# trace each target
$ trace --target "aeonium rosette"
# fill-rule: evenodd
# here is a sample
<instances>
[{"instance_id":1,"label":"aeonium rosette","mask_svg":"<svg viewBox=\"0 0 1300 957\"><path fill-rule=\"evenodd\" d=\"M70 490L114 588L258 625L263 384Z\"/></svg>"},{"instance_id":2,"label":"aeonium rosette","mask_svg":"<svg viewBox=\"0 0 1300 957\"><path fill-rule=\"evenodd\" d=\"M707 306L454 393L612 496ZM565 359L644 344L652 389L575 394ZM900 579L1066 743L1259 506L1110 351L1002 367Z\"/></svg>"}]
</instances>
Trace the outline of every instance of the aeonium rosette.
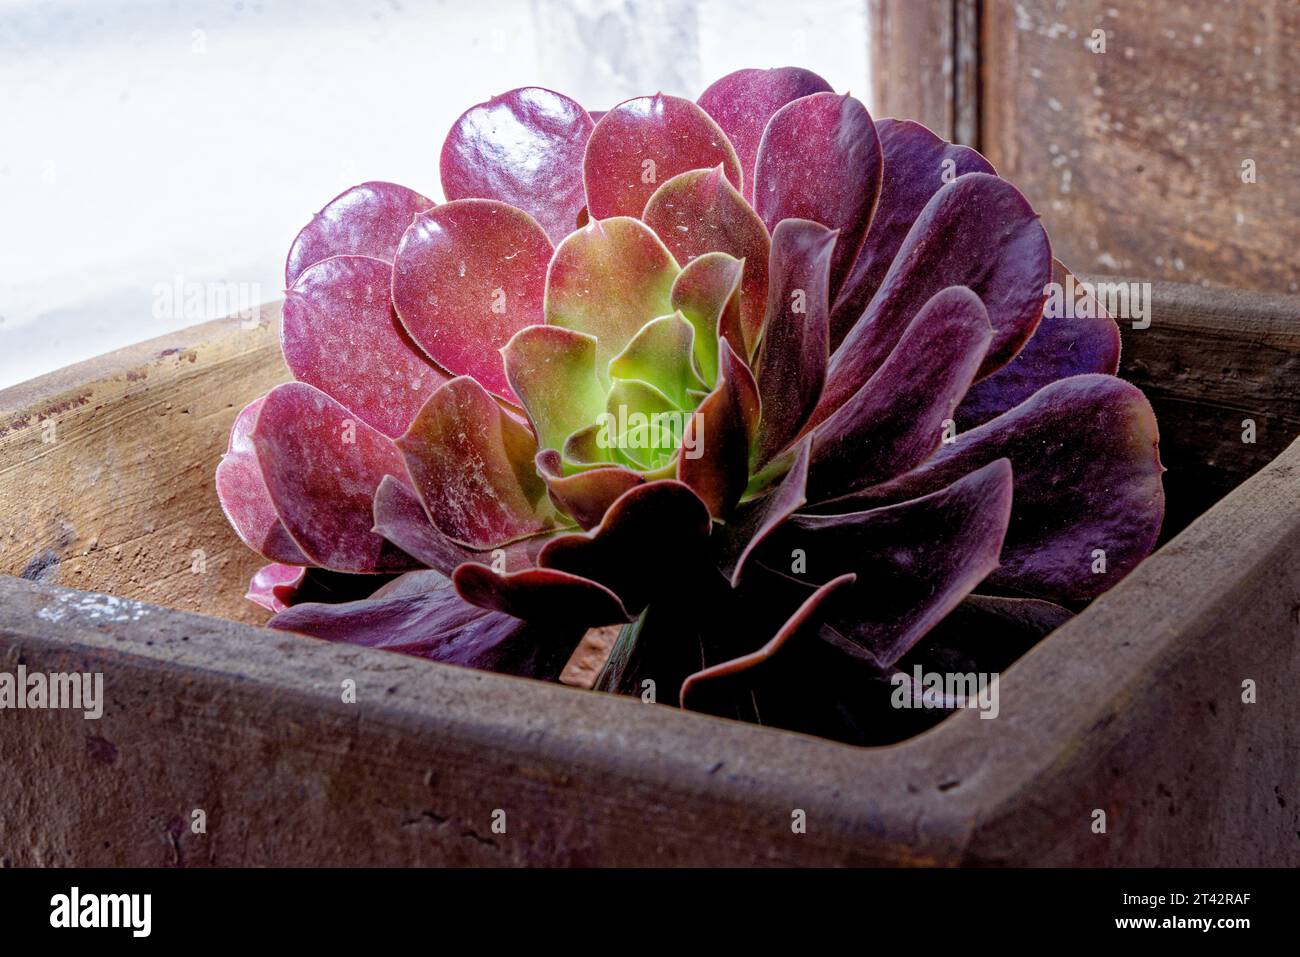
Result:
<instances>
[{"instance_id":1,"label":"aeonium rosette","mask_svg":"<svg viewBox=\"0 0 1300 957\"><path fill-rule=\"evenodd\" d=\"M1117 377L1119 330L1095 304L1085 317L1043 314L1048 284L1066 277L1030 204L979 155L907 120L873 120L861 103L804 69L742 70L716 82L695 102L663 94L627 100L595 119L576 102L546 89L520 88L469 109L453 126L441 153L442 205L399 185L366 182L335 198L301 231L288 255L282 343L293 379L241 411L216 479L224 508L243 541L274 563L256 576L249 595L277 611L271 627L509 673L555 680L588 628L623 624L596 687L730 716L867 742L905 733L888 691L918 663L948 669L999 668L1129 571L1153 548L1164 509L1155 420L1143 394ZM303 602L308 568L349 575L334 596L369 595L356 601Z\"/></svg>"}]
</instances>

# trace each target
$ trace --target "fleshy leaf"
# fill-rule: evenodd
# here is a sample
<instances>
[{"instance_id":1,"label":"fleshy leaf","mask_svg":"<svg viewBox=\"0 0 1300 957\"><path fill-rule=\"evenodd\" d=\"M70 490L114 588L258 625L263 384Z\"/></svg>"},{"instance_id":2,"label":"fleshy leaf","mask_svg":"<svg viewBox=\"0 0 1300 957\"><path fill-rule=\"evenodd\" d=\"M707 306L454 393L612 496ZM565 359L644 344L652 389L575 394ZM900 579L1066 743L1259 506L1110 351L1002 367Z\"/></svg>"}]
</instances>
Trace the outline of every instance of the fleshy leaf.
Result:
<instances>
[{"instance_id":1,"label":"fleshy leaf","mask_svg":"<svg viewBox=\"0 0 1300 957\"><path fill-rule=\"evenodd\" d=\"M807 482L811 443L811 437L806 437L800 442L791 466L778 485L763 497L747 504L722 530L722 560L719 567L728 577L733 587L739 585L749 558L764 541L792 515L807 503Z\"/></svg>"},{"instance_id":2,"label":"fleshy leaf","mask_svg":"<svg viewBox=\"0 0 1300 957\"><path fill-rule=\"evenodd\" d=\"M386 474L402 474L402 461L392 441L315 387L297 382L277 386L265 397L250 438L272 502L285 528L314 565L341 572L389 572L416 567L414 560L372 531L372 504L375 491Z\"/></svg>"},{"instance_id":3,"label":"fleshy leaf","mask_svg":"<svg viewBox=\"0 0 1300 957\"><path fill-rule=\"evenodd\" d=\"M719 126L705 112L689 100L660 93L623 101L600 118L588 141L583 169L589 214L594 220L620 216L640 216L656 186L687 170L712 168L722 164L727 176L738 190L742 187L741 167L731 144Z\"/></svg>"},{"instance_id":4,"label":"fleshy leaf","mask_svg":"<svg viewBox=\"0 0 1300 957\"><path fill-rule=\"evenodd\" d=\"M1164 502L1156 423L1150 405L1139 389L1115 377L1088 373L1052 383L1012 410L956 438L921 467L895 481L837 500L833 508L854 508L923 494L997 458L1009 458L1015 473L1014 510L999 568L989 582L1052 600L1089 599L1112 587L1153 549L1163 517Z\"/></svg>"},{"instance_id":5,"label":"fleshy leaf","mask_svg":"<svg viewBox=\"0 0 1300 957\"><path fill-rule=\"evenodd\" d=\"M957 412L957 422L964 427L974 427L1017 405L1051 382L1074 375L1090 373L1113 374L1119 369L1120 335L1115 321L1108 316L1103 306L1080 285L1076 287L1074 278L1061 263L1054 261L1052 279L1061 295L1049 295L1042 319L1030 340L1006 365L972 387Z\"/></svg>"},{"instance_id":6,"label":"fleshy leaf","mask_svg":"<svg viewBox=\"0 0 1300 957\"><path fill-rule=\"evenodd\" d=\"M241 410L232 427L227 451L216 469L216 484L218 496L227 519L245 545L277 564L305 565L311 562L286 530L275 510L261 472L251 440L251 433L266 397L260 397Z\"/></svg>"},{"instance_id":7,"label":"fleshy leaf","mask_svg":"<svg viewBox=\"0 0 1300 957\"><path fill-rule=\"evenodd\" d=\"M983 672L1001 672L1045 636L1074 616L1068 609L1043 600L971 594L937 625L896 666L906 674L914 663L923 663L923 670L956 673Z\"/></svg>"},{"instance_id":8,"label":"fleshy leaf","mask_svg":"<svg viewBox=\"0 0 1300 957\"><path fill-rule=\"evenodd\" d=\"M434 206L433 201L406 187L386 182L367 182L348 189L332 200L299 232L290 249L285 266L285 288L292 287L302 272L316 263L336 255L364 255L392 263L400 239L417 214Z\"/></svg>"},{"instance_id":9,"label":"fleshy leaf","mask_svg":"<svg viewBox=\"0 0 1300 957\"><path fill-rule=\"evenodd\" d=\"M695 328L695 353L700 373L708 389L716 384L719 338L727 338L735 351L747 361L752 353L753 343L746 341L740 306L740 290L744 264L728 254L714 251L697 257L684 267L673 283L670 296L672 307L683 315Z\"/></svg>"},{"instance_id":10,"label":"fleshy leaf","mask_svg":"<svg viewBox=\"0 0 1300 957\"><path fill-rule=\"evenodd\" d=\"M598 467L612 463L614 459L612 452L612 437L608 425L604 420L576 431L567 437L561 451L563 466Z\"/></svg>"},{"instance_id":11,"label":"fleshy leaf","mask_svg":"<svg viewBox=\"0 0 1300 957\"><path fill-rule=\"evenodd\" d=\"M590 531L557 536L542 549L538 559L539 566L553 568L596 581L613 590L632 614L640 613L654 593L668 587L676 576L689 577L710 531L709 513L703 502L685 485L672 479L645 483L627 491L609 508L600 524Z\"/></svg>"},{"instance_id":12,"label":"fleshy leaf","mask_svg":"<svg viewBox=\"0 0 1300 957\"><path fill-rule=\"evenodd\" d=\"M829 277L837 233L815 222L798 219L785 219L775 227L766 316L754 370L763 407L754 464L761 466L789 445L815 408L825 380L828 359Z\"/></svg>"},{"instance_id":13,"label":"fleshy leaf","mask_svg":"<svg viewBox=\"0 0 1300 957\"><path fill-rule=\"evenodd\" d=\"M596 627L629 621L630 617L615 594L603 585L585 578L550 568L531 568L516 572L499 573L485 565L468 562L456 569L452 581L463 598L473 604L529 621L545 621Z\"/></svg>"},{"instance_id":14,"label":"fleshy leaf","mask_svg":"<svg viewBox=\"0 0 1300 957\"><path fill-rule=\"evenodd\" d=\"M271 618L268 627L296 632L325 640L400 652L440 662L489 671L550 680L556 679L584 633L582 626L558 626L527 623L511 616L472 605L461 598L450 581L444 578L423 590L335 605L299 604Z\"/></svg>"},{"instance_id":15,"label":"fleshy leaf","mask_svg":"<svg viewBox=\"0 0 1300 957\"><path fill-rule=\"evenodd\" d=\"M883 155L884 172L879 199L861 250L833 305L831 323L832 349L836 348L856 321L861 317L899 251L911 227L935 192L946 183L965 173L978 172L993 174L994 170L984 157L970 147L946 142L921 124L912 121L887 118L875 122Z\"/></svg>"},{"instance_id":16,"label":"fleshy leaf","mask_svg":"<svg viewBox=\"0 0 1300 957\"><path fill-rule=\"evenodd\" d=\"M608 395L603 442L613 448L615 460L620 458L637 468L648 469L662 466L676 449L682 434L685 416L662 391L643 381L618 379L614 381Z\"/></svg>"},{"instance_id":17,"label":"fleshy leaf","mask_svg":"<svg viewBox=\"0 0 1300 957\"><path fill-rule=\"evenodd\" d=\"M485 564L499 562L504 571L530 566L547 539L545 534L515 541L504 545L499 549L473 549L454 541L432 524L415 492L392 475L386 475L375 493L374 508L375 531L423 564L448 577L455 569L466 562L475 561Z\"/></svg>"},{"instance_id":18,"label":"fleshy leaf","mask_svg":"<svg viewBox=\"0 0 1300 957\"><path fill-rule=\"evenodd\" d=\"M246 598L272 612L282 611L290 606L292 593L305 577L307 570L304 566L280 564L263 565L251 578Z\"/></svg>"},{"instance_id":19,"label":"fleshy leaf","mask_svg":"<svg viewBox=\"0 0 1300 957\"><path fill-rule=\"evenodd\" d=\"M848 95L817 93L786 104L772 116L763 135L756 159L754 201L757 212L771 231L783 218L809 219L839 232L831 269L831 293L834 297L857 256L866 234L880 189L883 167L881 149L874 122L861 102Z\"/></svg>"},{"instance_id":20,"label":"fleshy leaf","mask_svg":"<svg viewBox=\"0 0 1300 957\"><path fill-rule=\"evenodd\" d=\"M781 107L794 100L817 93L833 92L833 88L823 78L808 70L792 67L768 69L742 69L729 74L711 84L698 99L698 103L721 127L735 148L743 173L745 199L753 203L755 163L762 135L770 119Z\"/></svg>"},{"instance_id":21,"label":"fleshy leaf","mask_svg":"<svg viewBox=\"0 0 1300 957\"><path fill-rule=\"evenodd\" d=\"M443 144L440 161L441 182L447 199L480 198L499 200L530 213L555 244L576 227L585 199L581 164L594 121L580 105L568 97L541 87L522 87L500 95L469 109L456 121Z\"/></svg>"},{"instance_id":22,"label":"fleshy leaf","mask_svg":"<svg viewBox=\"0 0 1300 957\"><path fill-rule=\"evenodd\" d=\"M695 405L688 393L706 387L694 370L694 326L679 312L654 319L641 328L623 351L609 362L609 374L612 379L627 379L648 382L669 398L676 407L684 409Z\"/></svg>"},{"instance_id":23,"label":"fleshy leaf","mask_svg":"<svg viewBox=\"0 0 1300 957\"><path fill-rule=\"evenodd\" d=\"M588 226L568 236L556 250L547 274L545 293L545 322L584 333L597 338L597 372L605 377L608 361L621 352L647 321L673 312L669 296L679 269L670 252L648 227L629 216L591 222Z\"/></svg>"},{"instance_id":24,"label":"fleshy leaf","mask_svg":"<svg viewBox=\"0 0 1300 957\"><path fill-rule=\"evenodd\" d=\"M998 566L998 557L1006 533L1012 505L1012 467L1006 459L997 459L945 488L924 497L868 511L823 515L795 515L773 536L771 549L783 554L797 547L806 553L808 574L818 579L850 572L857 573L859 584L850 617L831 624L882 668L891 666Z\"/></svg>"},{"instance_id":25,"label":"fleshy leaf","mask_svg":"<svg viewBox=\"0 0 1300 957\"><path fill-rule=\"evenodd\" d=\"M993 339L978 376L985 376L1004 364L1029 338L1041 317L1045 285L1050 274L1051 254L1046 234L1026 200L1015 188L996 176L972 172L954 180L935 193L913 225L864 317L855 324L831 358L825 391L813 421L819 421L845 402L884 362L913 318L933 295L946 287L965 285L982 299L993 326Z\"/></svg>"},{"instance_id":26,"label":"fleshy leaf","mask_svg":"<svg viewBox=\"0 0 1300 957\"><path fill-rule=\"evenodd\" d=\"M455 375L471 375L490 391L511 401L515 398L507 382L499 351L519 329L542 322L546 271L553 249L544 231L530 215L507 204L485 199L464 199L451 202L420 215L402 237L394 262L391 291L396 312L414 341L441 366Z\"/></svg>"},{"instance_id":27,"label":"fleshy leaf","mask_svg":"<svg viewBox=\"0 0 1300 957\"><path fill-rule=\"evenodd\" d=\"M887 361L856 393L815 429L809 478L810 495L814 501L885 481L918 466L939 447L944 437L945 422L951 419L983 359L992 335L987 314L977 295L964 287L953 287L937 293L918 314Z\"/></svg>"},{"instance_id":28,"label":"fleshy leaf","mask_svg":"<svg viewBox=\"0 0 1300 957\"><path fill-rule=\"evenodd\" d=\"M583 529L590 529L599 524L608 508L625 492L645 481L643 474L618 465L593 468L570 475L563 475L561 454L553 450L544 450L537 455L537 470L546 483L553 502L564 512L573 518Z\"/></svg>"},{"instance_id":29,"label":"fleshy leaf","mask_svg":"<svg viewBox=\"0 0 1300 957\"><path fill-rule=\"evenodd\" d=\"M440 530L454 540L477 549L488 549L539 533L555 524L554 510L533 464L537 443L528 428L506 413L474 379L459 376L446 384L431 397L397 445L428 513Z\"/></svg>"},{"instance_id":30,"label":"fleshy leaf","mask_svg":"<svg viewBox=\"0 0 1300 957\"><path fill-rule=\"evenodd\" d=\"M788 641L801 631L818 622L819 615L824 613L824 605L831 596L843 592L855 583L856 575L849 573L839 576L816 588L764 645L755 651L708 667L688 676L681 686L680 700L683 707L694 707L697 703L704 686L735 676L739 676L772 660Z\"/></svg>"},{"instance_id":31,"label":"fleshy leaf","mask_svg":"<svg viewBox=\"0 0 1300 957\"><path fill-rule=\"evenodd\" d=\"M285 361L295 378L320 389L391 438L402 434L429 396L449 378L411 340L393 311L390 294L392 267L372 257L338 256L320 262L303 271L284 302L281 339Z\"/></svg>"},{"instance_id":32,"label":"fleshy leaf","mask_svg":"<svg viewBox=\"0 0 1300 957\"><path fill-rule=\"evenodd\" d=\"M597 342L592 336L558 326L539 325L527 327L516 333L502 351L506 373L511 387L522 403L536 431L540 448L562 450L566 438L575 431L596 421L605 407L605 394L598 379L596 363Z\"/></svg>"},{"instance_id":33,"label":"fleshy leaf","mask_svg":"<svg viewBox=\"0 0 1300 957\"><path fill-rule=\"evenodd\" d=\"M710 169L698 169L682 173L663 183L647 202L642 219L656 232L679 263L684 266L703 254L719 251L744 261L740 304L746 345L756 341L762 322L768 293L768 266L770 239L767 227L726 177L722 165Z\"/></svg>"},{"instance_id":34,"label":"fleshy leaf","mask_svg":"<svg viewBox=\"0 0 1300 957\"><path fill-rule=\"evenodd\" d=\"M748 368L736 355L725 339L720 344L719 378L716 387L692 415L687 423L677 464L677 477L703 500L712 516L720 519L726 516L744 493L748 480L750 450L759 421L760 404L758 389Z\"/></svg>"}]
</instances>

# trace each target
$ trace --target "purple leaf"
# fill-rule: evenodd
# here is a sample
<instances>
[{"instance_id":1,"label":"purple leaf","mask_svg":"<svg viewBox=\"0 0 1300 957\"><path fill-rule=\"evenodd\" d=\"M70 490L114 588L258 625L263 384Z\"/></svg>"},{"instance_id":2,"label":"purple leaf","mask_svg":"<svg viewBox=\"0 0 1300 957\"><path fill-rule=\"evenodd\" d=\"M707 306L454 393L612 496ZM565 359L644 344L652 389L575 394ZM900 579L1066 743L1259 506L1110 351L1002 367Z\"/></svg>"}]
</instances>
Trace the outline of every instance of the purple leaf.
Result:
<instances>
[{"instance_id":1,"label":"purple leaf","mask_svg":"<svg viewBox=\"0 0 1300 957\"><path fill-rule=\"evenodd\" d=\"M1089 599L1112 587L1150 553L1159 533L1164 507L1156 423L1149 403L1138 388L1109 375L1087 374L1053 382L1014 409L958 437L922 467L894 481L826 504L839 510L923 494L993 460L1008 457L1015 473L1014 510L999 568L989 582L1053 600Z\"/></svg>"},{"instance_id":2,"label":"purple leaf","mask_svg":"<svg viewBox=\"0 0 1300 957\"><path fill-rule=\"evenodd\" d=\"M402 474L402 461L392 441L315 387L297 382L278 386L266 395L250 438L272 502L284 526L312 563L335 571L364 573L398 571L414 567L415 561L372 531L372 499L385 474Z\"/></svg>"},{"instance_id":3,"label":"purple leaf","mask_svg":"<svg viewBox=\"0 0 1300 957\"><path fill-rule=\"evenodd\" d=\"M756 160L762 135L771 117L789 102L816 93L833 92L833 88L822 78L808 70L792 67L769 69L742 69L729 74L716 81L706 89L697 102L721 127L735 148L743 172L744 198L752 204L754 196L753 186Z\"/></svg>"},{"instance_id":4,"label":"purple leaf","mask_svg":"<svg viewBox=\"0 0 1300 957\"><path fill-rule=\"evenodd\" d=\"M274 562L287 565L305 565L311 562L289 534L278 516L262 475L251 440L251 434L266 397L260 397L241 410L232 427L228 448L216 471L216 486L219 500L229 522L245 545Z\"/></svg>"},{"instance_id":5,"label":"purple leaf","mask_svg":"<svg viewBox=\"0 0 1300 957\"><path fill-rule=\"evenodd\" d=\"M597 220L620 216L639 217L657 186L688 170L709 169L723 164L727 177L738 190L743 184L739 161L725 134L709 116L691 101L659 93L622 102L601 117L588 140L583 169L589 215Z\"/></svg>"},{"instance_id":6,"label":"purple leaf","mask_svg":"<svg viewBox=\"0 0 1300 957\"><path fill-rule=\"evenodd\" d=\"M851 616L831 623L881 669L891 666L998 565L998 557L1007 529L1012 503L1012 470L1009 462L1000 458L930 495L867 511L824 515L795 515L772 538L765 553L783 555L800 548L806 557L808 575L818 580L852 571L858 576Z\"/></svg>"},{"instance_id":7,"label":"purple leaf","mask_svg":"<svg viewBox=\"0 0 1300 957\"><path fill-rule=\"evenodd\" d=\"M754 464L761 467L789 445L815 408L825 380L828 358L829 277L837 233L815 222L788 218L775 226L768 298L755 369L763 409Z\"/></svg>"},{"instance_id":8,"label":"purple leaf","mask_svg":"<svg viewBox=\"0 0 1300 957\"><path fill-rule=\"evenodd\" d=\"M464 601L446 578L427 590L337 605L301 604L272 617L269 627L359 646L386 649L459 666L550 680L557 678L585 631L581 626L559 627L527 623L503 613L486 610Z\"/></svg>"},{"instance_id":9,"label":"purple leaf","mask_svg":"<svg viewBox=\"0 0 1300 957\"><path fill-rule=\"evenodd\" d=\"M480 198L498 200L530 213L555 244L576 228L585 200L582 172L583 156L595 122L580 105L568 97L540 87L523 87L500 95L467 110L452 127L441 150L440 172L443 189L447 199Z\"/></svg>"},{"instance_id":10,"label":"purple leaf","mask_svg":"<svg viewBox=\"0 0 1300 957\"><path fill-rule=\"evenodd\" d=\"M949 286L965 285L979 295L993 324L993 341L978 375L988 375L1009 360L1033 332L1041 316L1045 285L1050 274L1051 255L1047 237L1030 205L1016 189L994 175L972 173L959 177L936 192L912 227L864 317L850 331L831 359L825 390L813 421L820 421L846 401L886 359L914 317L934 294Z\"/></svg>"},{"instance_id":11,"label":"purple leaf","mask_svg":"<svg viewBox=\"0 0 1300 957\"><path fill-rule=\"evenodd\" d=\"M405 187L385 182L368 182L348 189L332 200L301 230L291 246L285 269L285 287L292 287L301 273L316 263L336 255L365 255L391 263L402 235L418 213L436 205L433 201Z\"/></svg>"},{"instance_id":12,"label":"purple leaf","mask_svg":"<svg viewBox=\"0 0 1300 957\"><path fill-rule=\"evenodd\" d=\"M1033 335L1016 356L990 376L976 383L968 392L956 414L957 421L964 427L974 427L1023 402L1046 384L1074 375L1089 373L1115 374L1119 364L1120 336L1116 322L1107 315L1103 306L1079 288L1075 300L1067 303L1065 298L1074 287L1074 278L1062 264L1054 260L1052 280L1062 292L1060 297L1050 296L1041 321Z\"/></svg>"},{"instance_id":13,"label":"purple leaf","mask_svg":"<svg viewBox=\"0 0 1300 957\"><path fill-rule=\"evenodd\" d=\"M390 293L392 266L379 260L360 256L337 256L318 263L303 271L285 299L281 339L285 361L295 378L319 388L390 438L402 434L428 397L449 377L428 360L410 339L392 309Z\"/></svg>"},{"instance_id":14,"label":"purple leaf","mask_svg":"<svg viewBox=\"0 0 1300 957\"><path fill-rule=\"evenodd\" d=\"M490 391L510 401L516 400L507 382L499 351L519 329L543 322L542 306L548 265L553 246L538 223L525 212L494 200L464 199L451 202L420 215L403 236L395 257L392 279L392 297L398 316L413 340L441 366L455 375L471 375Z\"/></svg>"},{"instance_id":15,"label":"purple leaf","mask_svg":"<svg viewBox=\"0 0 1300 957\"><path fill-rule=\"evenodd\" d=\"M966 392L989 346L992 331L983 304L968 288L953 287L937 293L920 311L885 364L846 402L815 429L809 480L810 495L814 501L885 481L918 466L940 446L945 427Z\"/></svg>"},{"instance_id":16,"label":"purple leaf","mask_svg":"<svg viewBox=\"0 0 1300 957\"><path fill-rule=\"evenodd\" d=\"M806 490L811 443L811 437L806 437L799 445L792 465L780 482L769 494L751 503L729 521L722 534L723 560L720 567L733 586L739 585L749 557L760 544L792 515L805 505L807 500Z\"/></svg>"},{"instance_id":17,"label":"purple leaf","mask_svg":"<svg viewBox=\"0 0 1300 957\"><path fill-rule=\"evenodd\" d=\"M882 150L884 171L879 199L861 250L833 305L831 320L831 348L835 349L864 312L898 253L910 229L934 193L956 177L969 172L995 173L994 169L979 153L968 147L946 142L922 125L912 121L887 118L875 122Z\"/></svg>"},{"instance_id":18,"label":"purple leaf","mask_svg":"<svg viewBox=\"0 0 1300 957\"><path fill-rule=\"evenodd\" d=\"M874 122L863 105L851 96L820 92L791 102L776 112L766 127L756 159L754 207L771 232L783 218L809 219L839 232L831 269L831 295L835 296L854 261L866 234L881 186L882 168L881 149Z\"/></svg>"}]
</instances>

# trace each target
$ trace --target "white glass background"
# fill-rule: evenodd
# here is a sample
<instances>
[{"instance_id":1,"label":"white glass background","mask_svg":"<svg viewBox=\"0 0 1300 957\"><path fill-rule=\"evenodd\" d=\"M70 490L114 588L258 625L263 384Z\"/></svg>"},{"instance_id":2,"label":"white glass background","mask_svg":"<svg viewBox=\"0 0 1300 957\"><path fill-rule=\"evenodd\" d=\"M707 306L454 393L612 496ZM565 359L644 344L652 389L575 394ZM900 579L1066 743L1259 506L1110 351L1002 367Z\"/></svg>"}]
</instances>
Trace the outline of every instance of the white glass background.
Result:
<instances>
[{"instance_id":1,"label":"white glass background","mask_svg":"<svg viewBox=\"0 0 1300 957\"><path fill-rule=\"evenodd\" d=\"M543 85L569 94L594 111L656 90L694 98L713 79L736 68L803 65L822 73L838 90L867 96L867 26L864 0L570 0L346 0L255 2L120 0L0 1L0 386L228 312L281 295L283 257L294 235L319 207L350 184L372 179L400 182L439 200L437 154L449 125L469 106L517 85Z\"/></svg>"}]
</instances>

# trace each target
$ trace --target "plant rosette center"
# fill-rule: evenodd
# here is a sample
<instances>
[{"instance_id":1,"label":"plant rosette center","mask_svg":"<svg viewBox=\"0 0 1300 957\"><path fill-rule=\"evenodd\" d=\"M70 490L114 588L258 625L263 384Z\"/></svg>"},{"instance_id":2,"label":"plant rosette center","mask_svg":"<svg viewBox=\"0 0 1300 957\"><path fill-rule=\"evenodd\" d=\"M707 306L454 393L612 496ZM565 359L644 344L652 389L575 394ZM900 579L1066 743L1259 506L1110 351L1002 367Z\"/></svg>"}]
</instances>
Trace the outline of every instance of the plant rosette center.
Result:
<instances>
[{"instance_id":1,"label":"plant rosette center","mask_svg":"<svg viewBox=\"0 0 1300 957\"><path fill-rule=\"evenodd\" d=\"M249 597L275 612L270 627L486 670L557 681L589 628L620 627L595 688L863 744L906 738L971 696L943 695L938 710L894 707L894 688L909 675L994 674L1134 568L1154 547L1164 507L1156 421L1142 392L1118 378L1119 328L1096 301L1061 315L1061 294L1079 295L1029 202L981 156L908 120L872 118L863 104L807 69L737 70L692 100L661 94L631 98L598 115L555 91L524 86L466 109L440 151L441 203L399 184L366 181L330 200L296 236L287 258L282 350L292 378L239 412L216 481L222 505L240 539L270 562L251 581Z\"/></svg>"}]
</instances>

